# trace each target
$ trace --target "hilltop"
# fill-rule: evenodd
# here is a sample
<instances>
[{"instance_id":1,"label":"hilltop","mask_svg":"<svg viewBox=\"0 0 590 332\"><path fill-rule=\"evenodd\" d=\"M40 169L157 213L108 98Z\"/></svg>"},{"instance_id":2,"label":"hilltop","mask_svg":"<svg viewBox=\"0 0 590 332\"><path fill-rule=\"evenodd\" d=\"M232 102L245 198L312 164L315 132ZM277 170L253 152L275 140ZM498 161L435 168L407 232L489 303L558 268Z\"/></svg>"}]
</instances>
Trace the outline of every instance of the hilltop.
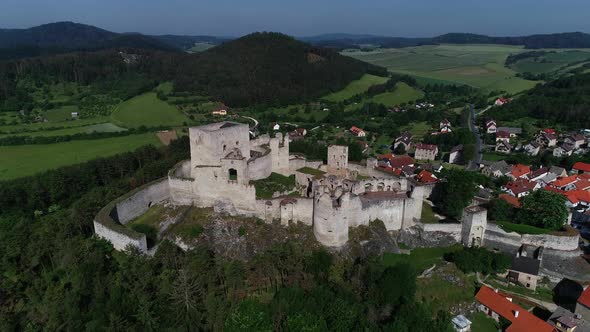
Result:
<instances>
[{"instance_id":1,"label":"hilltop","mask_svg":"<svg viewBox=\"0 0 590 332\"><path fill-rule=\"evenodd\" d=\"M70 22L56 22L25 29L0 29L0 59L6 59L64 53L83 50L90 51L122 47L130 47L155 50L170 51L180 50L173 45L156 38L136 33L128 33L122 34L109 31L93 26Z\"/></svg>"}]
</instances>

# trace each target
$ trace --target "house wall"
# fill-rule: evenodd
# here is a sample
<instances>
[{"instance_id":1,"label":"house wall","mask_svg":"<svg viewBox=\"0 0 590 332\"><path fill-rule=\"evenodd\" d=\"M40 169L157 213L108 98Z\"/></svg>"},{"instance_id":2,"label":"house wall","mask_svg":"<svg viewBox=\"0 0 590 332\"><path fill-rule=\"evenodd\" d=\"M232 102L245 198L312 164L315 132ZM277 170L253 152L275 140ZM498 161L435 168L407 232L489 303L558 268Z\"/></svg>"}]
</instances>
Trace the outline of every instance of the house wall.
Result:
<instances>
[{"instance_id":1,"label":"house wall","mask_svg":"<svg viewBox=\"0 0 590 332\"><path fill-rule=\"evenodd\" d=\"M271 151L269 150L265 150L264 154L257 158L248 160L247 166L249 179L252 180L257 180L267 178L271 174L273 169L272 166L273 165Z\"/></svg>"}]
</instances>

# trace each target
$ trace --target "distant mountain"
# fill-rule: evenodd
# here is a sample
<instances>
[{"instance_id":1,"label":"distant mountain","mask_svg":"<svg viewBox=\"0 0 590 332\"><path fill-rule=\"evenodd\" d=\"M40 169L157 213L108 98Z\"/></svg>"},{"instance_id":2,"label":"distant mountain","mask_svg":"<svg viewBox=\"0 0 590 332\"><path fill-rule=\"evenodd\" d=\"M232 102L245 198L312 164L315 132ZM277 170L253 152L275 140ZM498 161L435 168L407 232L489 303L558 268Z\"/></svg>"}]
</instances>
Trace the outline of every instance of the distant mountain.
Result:
<instances>
[{"instance_id":1,"label":"distant mountain","mask_svg":"<svg viewBox=\"0 0 590 332\"><path fill-rule=\"evenodd\" d=\"M332 34L300 38L319 46L341 49L350 48L360 48L364 45L374 45L385 48L394 48L447 43L452 44L495 44L522 45L526 48L530 49L547 48L586 48L590 47L590 34L578 32L573 32L569 33L541 34L527 36L505 37L495 37L491 36L467 33L450 33L430 38L411 38L362 35Z\"/></svg>"},{"instance_id":2,"label":"distant mountain","mask_svg":"<svg viewBox=\"0 0 590 332\"><path fill-rule=\"evenodd\" d=\"M0 29L0 59L6 59L63 53L74 51L92 51L113 48L135 48L168 51L179 51L176 47L152 37L136 33L119 34L88 25L70 22L57 22L26 29Z\"/></svg>"}]
</instances>

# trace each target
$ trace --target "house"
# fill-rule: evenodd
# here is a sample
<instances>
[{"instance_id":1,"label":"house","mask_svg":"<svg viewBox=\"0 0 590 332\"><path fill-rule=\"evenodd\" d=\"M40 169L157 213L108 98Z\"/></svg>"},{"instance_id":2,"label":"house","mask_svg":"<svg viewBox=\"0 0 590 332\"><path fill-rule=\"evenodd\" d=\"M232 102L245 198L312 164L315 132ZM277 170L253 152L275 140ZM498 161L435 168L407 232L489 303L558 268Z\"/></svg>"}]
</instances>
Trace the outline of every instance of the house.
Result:
<instances>
[{"instance_id":1,"label":"house","mask_svg":"<svg viewBox=\"0 0 590 332\"><path fill-rule=\"evenodd\" d=\"M485 122L485 125L486 133L491 134L496 133L497 129L497 124L495 120L489 120Z\"/></svg>"},{"instance_id":2,"label":"house","mask_svg":"<svg viewBox=\"0 0 590 332\"><path fill-rule=\"evenodd\" d=\"M451 126L452 128L451 122L447 119L445 118L444 120L440 121L439 126L440 132L443 133L447 133L452 132Z\"/></svg>"},{"instance_id":3,"label":"house","mask_svg":"<svg viewBox=\"0 0 590 332\"><path fill-rule=\"evenodd\" d=\"M576 305L575 309L575 313L580 315L581 316L586 320L590 321L590 287L587 287L582 293L578 299Z\"/></svg>"},{"instance_id":4,"label":"house","mask_svg":"<svg viewBox=\"0 0 590 332\"><path fill-rule=\"evenodd\" d=\"M500 177L506 175L512 170L512 166L507 163L507 162L503 160L492 163L488 166L485 166L482 170L482 174L487 175L485 176Z\"/></svg>"},{"instance_id":5,"label":"house","mask_svg":"<svg viewBox=\"0 0 590 332\"><path fill-rule=\"evenodd\" d=\"M556 157L562 157L571 156L574 150L574 145L567 143L564 142L558 147L553 150L553 156Z\"/></svg>"},{"instance_id":6,"label":"house","mask_svg":"<svg viewBox=\"0 0 590 332\"><path fill-rule=\"evenodd\" d=\"M568 310L562 307L557 307L546 322L556 327L558 331L562 332L590 332L590 322L580 315L579 314L575 314Z\"/></svg>"},{"instance_id":7,"label":"house","mask_svg":"<svg viewBox=\"0 0 590 332\"><path fill-rule=\"evenodd\" d=\"M510 134L506 131L500 131L500 130L496 132L496 142L503 141L509 142L510 140Z\"/></svg>"},{"instance_id":8,"label":"house","mask_svg":"<svg viewBox=\"0 0 590 332\"><path fill-rule=\"evenodd\" d=\"M570 176L559 178L552 182L550 185L552 187L560 190L567 191L575 189L575 184L578 180L576 175L571 175L573 176Z\"/></svg>"},{"instance_id":9,"label":"house","mask_svg":"<svg viewBox=\"0 0 590 332\"><path fill-rule=\"evenodd\" d=\"M554 174L558 177L563 177L567 176L567 172L564 168L556 166L552 166L549 170L550 173Z\"/></svg>"},{"instance_id":10,"label":"house","mask_svg":"<svg viewBox=\"0 0 590 332\"><path fill-rule=\"evenodd\" d=\"M529 174L527 178L532 181L537 181L541 179L546 176L549 172L549 168L545 167L542 167L538 169L533 171Z\"/></svg>"},{"instance_id":11,"label":"house","mask_svg":"<svg viewBox=\"0 0 590 332\"><path fill-rule=\"evenodd\" d=\"M390 166L397 169L401 169L404 167L408 166L413 167L414 165L414 161L410 156L406 155L402 155L400 156L396 156L390 159Z\"/></svg>"},{"instance_id":12,"label":"house","mask_svg":"<svg viewBox=\"0 0 590 332\"><path fill-rule=\"evenodd\" d=\"M588 163L581 162L577 162L573 165L572 170L573 171L574 171L577 173L583 173L590 172L590 164Z\"/></svg>"},{"instance_id":13,"label":"house","mask_svg":"<svg viewBox=\"0 0 590 332\"><path fill-rule=\"evenodd\" d=\"M511 298L507 297L499 292L498 290L494 290L489 287L484 285L480 289L476 295L476 300L480 303L478 309L495 320L499 322L501 316L511 323L505 330L507 332L553 332L555 327L540 319L525 309L513 303Z\"/></svg>"},{"instance_id":14,"label":"house","mask_svg":"<svg viewBox=\"0 0 590 332\"><path fill-rule=\"evenodd\" d=\"M449 163L453 164L460 163L462 160L463 145L460 144L452 148L449 154Z\"/></svg>"},{"instance_id":15,"label":"house","mask_svg":"<svg viewBox=\"0 0 590 332\"><path fill-rule=\"evenodd\" d=\"M438 179L435 175L430 172L426 170L422 170L416 177L416 181L417 180L421 183L427 184L430 183L434 183L438 181Z\"/></svg>"},{"instance_id":16,"label":"house","mask_svg":"<svg viewBox=\"0 0 590 332\"><path fill-rule=\"evenodd\" d=\"M78 118L79 114L78 112L71 112L71 118Z\"/></svg>"},{"instance_id":17,"label":"house","mask_svg":"<svg viewBox=\"0 0 590 332\"><path fill-rule=\"evenodd\" d=\"M278 123L274 122L270 124L270 126L273 131L277 131L280 130L280 125Z\"/></svg>"},{"instance_id":18,"label":"house","mask_svg":"<svg viewBox=\"0 0 590 332\"><path fill-rule=\"evenodd\" d=\"M511 266L508 270L507 277L508 283L512 283L516 285L521 285L531 290L535 291L536 289L537 283L540 278L539 273L540 265L543 253L543 248L541 247L535 248L524 244L517 252L515 257L513 258Z\"/></svg>"},{"instance_id":19,"label":"house","mask_svg":"<svg viewBox=\"0 0 590 332\"><path fill-rule=\"evenodd\" d=\"M520 208L521 207L519 198L510 195L505 193L498 195L498 198L503 200L510 204L511 205L516 208Z\"/></svg>"},{"instance_id":20,"label":"house","mask_svg":"<svg viewBox=\"0 0 590 332\"><path fill-rule=\"evenodd\" d=\"M521 178L526 179L531 172L531 170L530 166L525 165L521 164L516 164L518 165L514 165L508 176L514 180Z\"/></svg>"},{"instance_id":21,"label":"house","mask_svg":"<svg viewBox=\"0 0 590 332\"><path fill-rule=\"evenodd\" d=\"M500 97L496 99L494 103L495 106L501 106L510 102L511 100L506 98Z\"/></svg>"},{"instance_id":22,"label":"house","mask_svg":"<svg viewBox=\"0 0 590 332\"><path fill-rule=\"evenodd\" d=\"M555 129L549 128L545 128L541 130L540 133L544 133L553 135L557 135L557 131Z\"/></svg>"},{"instance_id":23,"label":"house","mask_svg":"<svg viewBox=\"0 0 590 332\"><path fill-rule=\"evenodd\" d=\"M590 207L590 192L586 190L570 190L572 191L567 191L562 194L567 198L566 205L568 208L586 210Z\"/></svg>"},{"instance_id":24,"label":"house","mask_svg":"<svg viewBox=\"0 0 590 332\"><path fill-rule=\"evenodd\" d=\"M454 330L458 332L469 332L471 327L472 322L463 315L458 315L451 319Z\"/></svg>"},{"instance_id":25,"label":"house","mask_svg":"<svg viewBox=\"0 0 590 332\"><path fill-rule=\"evenodd\" d=\"M352 126L349 131L355 136L358 137L364 137L366 136L366 132L363 130L355 126Z\"/></svg>"},{"instance_id":26,"label":"house","mask_svg":"<svg viewBox=\"0 0 590 332\"><path fill-rule=\"evenodd\" d=\"M544 132L541 132L536 138L536 142L540 144L545 147L552 147L557 145L557 138L555 134L548 133Z\"/></svg>"},{"instance_id":27,"label":"house","mask_svg":"<svg viewBox=\"0 0 590 332\"><path fill-rule=\"evenodd\" d=\"M495 150L496 152L505 153L510 153L512 149L512 147L509 142L505 141L501 141L497 142Z\"/></svg>"},{"instance_id":28,"label":"house","mask_svg":"<svg viewBox=\"0 0 590 332\"><path fill-rule=\"evenodd\" d=\"M220 105L214 109L211 113L213 115L219 116L223 116L227 115L227 112L228 108L226 105L222 104Z\"/></svg>"},{"instance_id":29,"label":"house","mask_svg":"<svg viewBox=\"0 0 590 332\"><path fill-rule=\"evenodd\" d=\"M420 143L416 145L416 146L414 158L418 160L435 160L436 157L438 153L438 149L437 145Z\"/></svg>"},{"instance_id":30,"label":"house","mask_svg":"<svg viewBox=\"0 0 590 332\"><path fill-rule=\"evenodd\" d=\"M507 183L501 187L501 190L514 197L521 198L538 189L541 188L540 184L536 182L531 181L524 179L517 179L519 180L512 181Z\"/></svg>"},{"instance_id":31,"label":"house","mask_svg":"<svg viewBox=\"0 0 590 332\"><path fill-rule=\"evenodd\" d=\"M585 144L585 139L584 135L578 134L573 134L571 135L567 135L563 142L574 146L574 149L578 149L579 148L584 144Z\"/></svg>"},{"instance_id":32,"label":"house","mask_svg":"<svg viewBox=\"0 0 590 332\"><path fill-rule=\"evenodd\" d=\"M412 137L413 137L411 133L407 131L404 131L400 136L396 138L393 145L393 149L397 151L398 147L403 146L403 150L405 151L409 151L411 147L412 141Z\"/></svg>"},{"instance_id":33,"label":"house","mask_svg":"<svg viewBox=\"0 0 590 332\"><path fill-rule=\"evenodd\" d=\"M510 137L513 138L522 134L522 128L508 127L499 127L498 126L497 131L503 131L509 133Z\"/></svg>"},{"instance_id":34,"label":"house","mask_svg":"<svg viewBox=\"0 0 590 332\"><path fill-rule=\"evenodd\" d=\"M288 133L288 137L290 142L296 141L304 139L304 136L300 134L297 130L295 130Z\"/></svg>"},{"instance_id":35,"label":"house","mask_svg":"<svg viewBox=\"0 0 590 332\"><path fill-rule=\"evenodd\" d=\"M531 141L531 142L524 146L524 150L527 155L531 156L535 156L539 154L541 146L542 145L535 141Z\"/></svg>"}]
</instances>

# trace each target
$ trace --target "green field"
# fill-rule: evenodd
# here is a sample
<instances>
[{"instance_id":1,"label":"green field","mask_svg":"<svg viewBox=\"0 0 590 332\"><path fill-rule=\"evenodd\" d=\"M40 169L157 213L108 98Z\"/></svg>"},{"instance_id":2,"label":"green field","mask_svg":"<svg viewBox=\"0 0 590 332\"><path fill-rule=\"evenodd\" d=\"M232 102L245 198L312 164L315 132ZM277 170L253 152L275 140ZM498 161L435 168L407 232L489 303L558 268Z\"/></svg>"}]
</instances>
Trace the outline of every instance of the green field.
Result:
<instances>
[{"instance_id":1,"label":"green field","mask_svg":"<svg viewBox=\"0 0 590 332\"><path fill-rule=\"evenodd\" d=\"M567 69L581 63L590 61L590 49L582 49L580 50L550 51L546 54L538 57L533 57L520 60L510 66L514 70L519 72L542 73L548 73Z\"/></svg>"},{"instance_id":2,"label":"green field","mask_svg":"<svg viewBox=\"0 0 590 332\"><path fill-rule=\"evenodd\" d=\"M370 86L384 83L389 79L386 77L381 77L368 74L364 74L361 78L350 83L342 90L335 92L324 97L322 99L329 101L336 102L345 100L350 98L358 94L364 93L368 90Z\"/></svg>"},{"instance_id":3,"label":"green field","mask_svg":"<svg viewBox=\"0 0 590 332\"><path fill-rule=\"evenodd\" d=\"M44 136L48 137L55 136L66 136L78 134L88 134L96 132L99 133L108 133L126 131L127 129L118 126L112 123L98 123L100 124L95 124L73 127L68 127L63 129L51 130L38 131L28 132L9 134L0 134L0 137L11 136L26 136L35 137Z\"/></svg>"},{"instance_id":4,"label":"green field","mask_svg":"<svg viewBox=\"0 0 590 332\"><path fill-rule=\"evenodd\" d=\"M153 132L144 134L94 140L83 140L44 145L34 145L0 146L0 180L8 179L26 176L47 170L59 167L88 161L96 158L110 156L119 153L133 150L141 146L149 144L156 145L160 144Z\"/></svg>"},{"instance_id":5,"label":"green field","mask_svg":"<svg viewBox=\"0 0 590 332\"><path fill-rule=\"evenodd\" d=\"M403 82L397 83L394 91L390 92L386 92L375 96L371 98L371 102L379 103L389 107L396 106L421 99L423 97L423 93L419 90L415 89Z\"/></svg>"},{"instance_id":6,"label":"green field","mask_svg":"<svg viewBox=\"0 0 590 332\"><path fill-rule=\"evenodd\" d=\"M499 329L498 325L493 319L481 312L476 312L469 318L472 322L471 331L478 332L497 332Z\"/></svg>"},{"instance_id":7,"label":"green field","mask_svg":"<svg viewBox=\"0 0 590 332\"><path fill-rule=\"evenodd\" d=\"M45 116L49 122L56 122L65 121L69 119L72 119L71 114L73 112L78 112L79 110L78 106L72 105L66 105L68 106L63 106L58 108L52 109L47 111Z\"/></svg>"},{"instance_id":8,"label":"green field","mask_svg":"<svg viewBox=\"0 0 590 332\"><path fill-rule=\"evenodd\" d=\"M189 49L188 50L189 53L195 53L202 52L206 50L215 46L216 45L206 42L199 42L201 43L196 43Z\"/></svg>"},{"instance_id":9,"label":"green field","mask_svg":"<svg viewBox=\"0 0 590 332\"><path fill-rule=\"evenodd\" d=\"M445 82L453 82L491 90L505 90L512 93L516 93L533 87L536 82L515 77L516 71L503 66L508 55L525 51L522 47L502 45L452 45L444 44L394 49L380 49L369 52L344 52L342 54L374 64L382 66L393 72L415 76L423 80L428 79Z\"/></svg>"},{"instance_id":10,"label":"green field","mask_svg":"<svg viewBox=\"0 0 590 332\"><path fill-rule=\"evenodd\" d=\"M125 127L134 127L145 126L149 127L158 126L179 126L190 120L173 106L157 98L155 92L148 92L128 100L117 106L111 117L116 124Z\"/></svg>"}]
</instances>

